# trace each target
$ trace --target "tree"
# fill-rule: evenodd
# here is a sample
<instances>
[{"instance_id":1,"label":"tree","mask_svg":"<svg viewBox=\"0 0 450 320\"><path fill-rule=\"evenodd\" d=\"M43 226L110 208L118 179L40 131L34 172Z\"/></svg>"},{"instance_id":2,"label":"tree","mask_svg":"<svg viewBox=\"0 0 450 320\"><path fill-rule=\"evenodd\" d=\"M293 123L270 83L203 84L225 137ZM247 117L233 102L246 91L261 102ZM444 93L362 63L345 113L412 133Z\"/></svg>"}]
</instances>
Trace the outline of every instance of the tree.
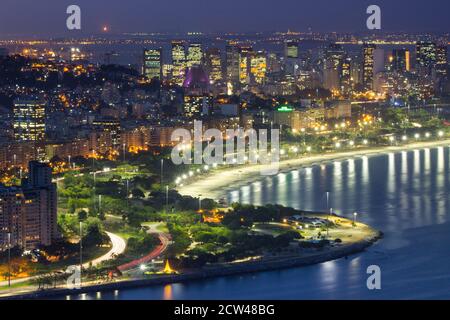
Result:
<instances>
[{"instance_id":1,"label":"tree","mask_svg":"<svg viewBox=\"0 0 450 320\"><path fill-rule=\"evenodd\" d=\"M144 192L140 189L138 188L134 188L136 189L133 189L131 193L133 198L141 199L146 197L145 196Z\"/></svg>"},{"instance_id":2,"label":"tree","mask_svg":"<svg viewBox=\"0 0 450 320\"><path fill-rule=\"evenodd\" d=\"M84 210L82 210L78 212L78 220L81 221L81 222L86 220L88 215L88 213Z\"/></svg>"}]
</instances>

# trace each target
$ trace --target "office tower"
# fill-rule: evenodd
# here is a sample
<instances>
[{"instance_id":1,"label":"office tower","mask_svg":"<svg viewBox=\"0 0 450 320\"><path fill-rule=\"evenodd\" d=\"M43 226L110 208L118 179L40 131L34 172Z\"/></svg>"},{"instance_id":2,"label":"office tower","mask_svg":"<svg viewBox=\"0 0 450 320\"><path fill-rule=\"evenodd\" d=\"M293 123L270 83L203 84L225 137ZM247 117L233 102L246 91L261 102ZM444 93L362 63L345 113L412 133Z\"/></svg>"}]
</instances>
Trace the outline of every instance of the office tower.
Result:
<instances>
[{"instance_id":1,"label":"office tower","mask_svg":"<svg viewBox=\"0 0 450 320\"><path fill-rule=\"evenodd\" d=\"M253 53L253 50L251 46L241 46L239 52L239 78L240 84L244 86L250 83L250 60Z\"/></svg>"},{"instance_id":2,"label":"office tower","mask_svg":"<svg viewBox=\"0 0 450 320\"><path fill-rule=\"evenodd\" d=\"M181 41L172 41L172 76L175 83L181 86L184 80L185 73L186 69L186 59L184 43Z\"/></svg>"},{"instance_id":3,"label":"office tower","mask_svg":"<svg viewBox=\"0 0 450 320\"><path fill-rule=\"evenodd\" d=\"M162 80L162 49L144 49L143 73L146 78L150 80L155 79Z\"/></svg>"},{"instance_id":4,"label":"office tower","mask_svg":"<svg viewBox=\"0 0 450 320\"><path fill-rule=\"evenodd\" d=\"M35 161L29 162L29 172L28 179L23 182L22 187L25 200L25 218L23 219L24 243L25 248L33 248L39 245L51 245L53 240L57 239L59 235L57 227L57 192L56 183L52 182L52 168L47 164Z\"/></svg>"},{"instance_id":5,"label":"office tower","mask_svg":"<svg viewBox=\"0 0 450 320\"><path fill-rule=\"evenodd\" d=\"M448 72L448 50L446 45L441 45L443 46L437 46L436 51L436 63L435 68L437 76L446 77Z\"/></svg>"},{"instance_id":6,"label":"office tower","mask_svg":"<svg viewBox=\"0 0 450 320\"><path fill-rule=\"evenodd\" d=\"M226 46L226 80L230 88L231 85L234 89L238 85L239 81L239 74L240 58L239 47L235 43L231 43Z\"/></svg>"},{"instance_id":7,"label":"office tower","mask_svg":"<svg viewBox=\"0 0 450 320\"><path fill-rule=\"evenodd\" d=\"M363 45L363 77L362 75L363 85L366 91L367 90L372 90L373 86L374 68L374 52L376 48L377 47L373 44L367 44L367 43Z\"/></svg>"},{"instance_id":8,"label":"office tower","mask_svg":"<svg viewBox=\"0 0 450 320\"><path fill-rule=\"evenodd\" d=\"M23 194L21 189L16 187L6 187L0 184L0 252L8 249L8 246L12 248L17 246L22 247L23 245L23 222L25 206L24 208L25 201Z\"/></svg>"},{"instance_id":9,"label":"office tower","mask_svg":"<svg viewBox=\"0 0 450 320\"><path fill-rule=\"evenodd\" d=\"M210 80L213 84L218 82L222 80L222 65L220 51L218 48L210 48L206 51L205 60L205 64L207 72L209 75Z\"/></svg>"},{"instance_id":10,"label":"office tower","mask_svg":"<svg viewBox=\"0 0 450 320\"><path fill-rule=\"evenodd\" d=\"M278 78L282 70L282 64L281 60L277 55L276 53L269 53L267 57L267 71L270 76L276 78Z\"/></svg>"},{"instance_id":11,"label":"office tower","mask_svg":"<svg viewBox=\"0 0 450 320\"><path fill-rule=\"evenodd\" d=\"M25 142L29 143L34 146L34 153L32 157L34 159L41 160L45 160L45 149L44 144L46 127L45 126L45 101L42 100L34 96L23 96L18 98L14 101L13 114L13 126L14 136L16 141Z\"/></svg>"},{"instance_id":12,"label":"office tower","mask_svg":"<svg viewBox=\"0 0 450 320\"><path fill-rule=\"evenodd\" d=\"M352 79L351 72L352 59L349 57L345 57L342 63L340 77L340 89L341 93L345 96L347 96L351 93L353 85Z\"/></svg>"},{"instance_id":13,"label":"office tower","mask_svg":"<svg viewBox=\"0 0 450 320\"><path fill-rule=\"evenodd\" d=\"M410 71L410 54L409 50L405 49L394 49L392 52L391 62L392 70L401 73L408 71Z\"/></svg>"},{"instance_id":14,"label":"office tower","mask_svg":"<svg viewBox=\"0 0 450 320\"><path fill-rule=\"evenodd\" d=\"M266 55L264 51L259 51L251 55L250 66L250 72L253 80L258 84L264 84L266 79L267 67L267 60Z\"/></svg>"},{"instance_id":15,"label":"office tower","mask_svg":"<svg viewBox=\"0 0 450 320\"><path fill-rule=\"evenodd\" d=\"M192 66L199 65L202 63L203 56L202 45L198 43L193 43L188 45L187 63L186 61L187 68L191 68Z\"/></svg>"},{"instance_id":16,"label":"office tower","mask_svg":"<svg viewBox=\"0 0 450 320\"><path fill-rule=\"evenodd\" d=\"M212 102L212 98L209 91L209 84L210 82L208 76L201 66L194 66L188 70L183 86L185 92L184 96L184 100L183 113L187 118L198 118L204 115L208 115L211 107Z\"/></svg>"},{"instance_id":17,"label":"office tower","mask_svg":"<svg viewBox=\"0 0 450 320\"><path fill-rule=\"evenodd\" d=\"M329 90L333 91L340 90L340 78L342 70L342 65L345 57L345 53L341 46L336 44L331 44L325 51L324 56L323 69L324 83L324 87Z\"/></svg>"},{"instance_id":18,"label":"office tower","mask_svg":"<svg viewBox=\"0 0 450 320\"><path fill-rule=\"evenodd\" d=\"M299 46L298 41L294 40L287 40L285 43L285 58L287 58L298 59L299 55L298 44Z\"/></svg>"},{"instance_id":19,"label":"office tower","mask_svg":"<svg viewBox=\"0 0 450 320\"><path fill-rule=\"evenodd\" d=\"M285 40L284 57L284 72L292 78L295 76L296 71L298 67L299 60L299 56L298 41L294 40L287 40L286 42Z\"/></svg>"},{"instance_id":20,"label":"office tower","mask_svg":"<svg viewBox=\"0 0 450 320\"><path fill-rule=\"evenodd\" d=\"M384 72L385 70L385 53L384 49L382 49L376 48L373 52L373 74L375 75L381 72Z\"/></svg>"},{"instance_id":21,"label":"office tower","mask_svg":"<svg viewBox=\"0 0 450 320\"><path fill-rule=\"evenodd\" d=\"M422 74L430 74L432 70L436 63L436 44L432 42L419 41L416 45L416 69Z\"/></svg>"},{"instance_id":22,"label":"office tower","mask_svg":"<svg viewBox=\"0 0 450 320\"><path fill-rule=\"evenodd\" d=\"M15 140L19 141L38 142L45 140L45 102L36 97L28 96L18 97L14 102L14 110L13 108L14 118L13 123Z\"/></svg>"}]
</instances>

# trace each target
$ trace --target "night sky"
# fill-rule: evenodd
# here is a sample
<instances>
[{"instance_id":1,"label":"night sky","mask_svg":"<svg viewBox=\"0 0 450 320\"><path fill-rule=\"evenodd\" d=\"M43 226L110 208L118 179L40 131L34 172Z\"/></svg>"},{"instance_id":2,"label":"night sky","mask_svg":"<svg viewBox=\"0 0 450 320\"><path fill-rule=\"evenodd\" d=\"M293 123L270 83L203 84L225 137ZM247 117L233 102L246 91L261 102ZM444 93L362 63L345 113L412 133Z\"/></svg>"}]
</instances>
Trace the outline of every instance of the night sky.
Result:
<instances>
[{"instance_id":1,"label":"night sky","mask_svg":"<svg viewBox=\"0 0 450 320\"><path fill-rule=\"evenodd\" d=\"M365 31L366 12L367 5L376 4L382 8L382 28L386 31L427 31L443 32L450 31L450 0L377 0L373 1L359 0L184 0L70 0L0 0L0 34L34 35L65 34L66 9L69 4L78 4L82 10L82 25L83 33L98 33L104 25L109 25L112 33L129 32L182 32L193 31L244 32L286 30L306 31L310 27L314 31L336 31L340 32Z\"/></svg>"}]
</instances>

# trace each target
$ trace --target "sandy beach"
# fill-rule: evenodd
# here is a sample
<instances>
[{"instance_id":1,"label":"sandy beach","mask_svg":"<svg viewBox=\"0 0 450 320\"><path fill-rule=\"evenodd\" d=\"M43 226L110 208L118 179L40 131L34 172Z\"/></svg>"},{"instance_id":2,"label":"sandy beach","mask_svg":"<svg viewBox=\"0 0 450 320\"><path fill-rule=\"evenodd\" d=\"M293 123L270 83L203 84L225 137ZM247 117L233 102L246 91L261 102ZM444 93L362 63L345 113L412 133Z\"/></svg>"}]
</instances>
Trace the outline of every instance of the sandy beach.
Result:
<instances>
[{"instance_id":1,"label":"sandy beach","mask_svg":"<svg viewBox=\"0 0 450 320\"><path fill-rule=\"evenodd\" d=\"M182 187L178 187L179 194L188 195L194 197L209 198L217 200L226 195L228 191L235 190L242 186L258 180L264 179L270 176L261 175L261 170L269 170L269 165L242 165L232 168L215 170L208 174L205 174L191 182L187 181ZM279 172L286 172L306 166L321 164L327 162L352 158L356 157L367 156L412 150L437 147L442 146L450 146L450 139L445 140L424 142L417 142L399 146L393 146L358 149L341 152L303 156L293 160L293 158L280 161L279 166Z\"/></svg>"}]
</instances>

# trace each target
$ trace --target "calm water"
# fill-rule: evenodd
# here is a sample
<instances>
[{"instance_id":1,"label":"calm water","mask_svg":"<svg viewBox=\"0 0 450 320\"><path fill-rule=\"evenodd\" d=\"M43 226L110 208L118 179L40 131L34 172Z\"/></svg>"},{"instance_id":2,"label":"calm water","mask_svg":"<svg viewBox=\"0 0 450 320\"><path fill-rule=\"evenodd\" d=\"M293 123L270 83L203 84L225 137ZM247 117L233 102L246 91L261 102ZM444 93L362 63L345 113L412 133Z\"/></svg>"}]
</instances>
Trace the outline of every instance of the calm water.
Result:
<instances>
[{"instance_id":1,"label":"calm water","mask_svg":"<svg viewBox=\"0 0 450 320\"><path fill-rule=\"evenodd\" d=\"M356 157L352 159L298 170L278 175L236 190L228 195L229 201L240 201L257 204L276 203L308 210L324 210L326 206L325 191L330 191L330 204L336 212L349 218L355 210L359 213L358 219L383 231L386 236L366 252L342 259L308 267L213 279L182 284L107 292L81 297L87 299L305 299L359 299L450 298L450 159L448 146L434 149L425 149L367 157ZM374 264L380 265L382 273L382 290L370 292L366 287L367 267Z\"/></svg>"}]
</instances>

